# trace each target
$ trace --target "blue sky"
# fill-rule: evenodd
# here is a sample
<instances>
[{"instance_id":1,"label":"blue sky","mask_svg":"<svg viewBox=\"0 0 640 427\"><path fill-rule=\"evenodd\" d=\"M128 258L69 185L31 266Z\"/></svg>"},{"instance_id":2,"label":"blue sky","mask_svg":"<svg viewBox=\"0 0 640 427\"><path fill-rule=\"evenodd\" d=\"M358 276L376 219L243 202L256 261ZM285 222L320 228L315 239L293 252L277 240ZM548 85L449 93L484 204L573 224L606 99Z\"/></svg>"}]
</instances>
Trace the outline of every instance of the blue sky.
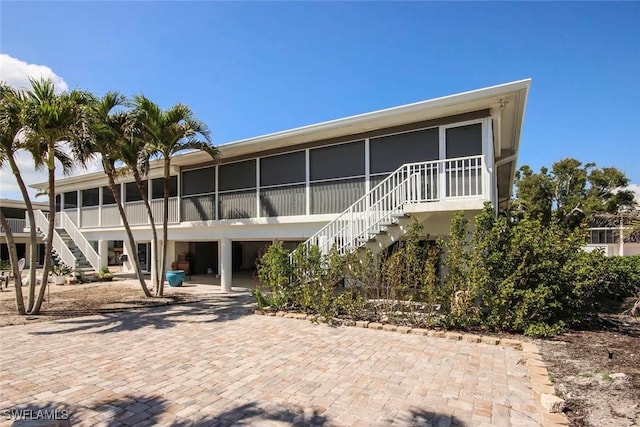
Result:
<instances>
[{"instance_id":1,"label":"blue sky","mask_svg":"<svg viewBox=\"0 0 640 427\"><path fill-rule=\"evenodd\" d=\"M115 89L129 95L143 93L166 108L179 101L188 104L210 127L217 144L529 77L533 79L527 108L519 162L537 168L568 156L622 169L636 185L640 182L640 3L559 3L303 2L2 2L0 52L25 62L47 66L70 87L87 89L99 94Z\"/></svg>"}]
</instances>

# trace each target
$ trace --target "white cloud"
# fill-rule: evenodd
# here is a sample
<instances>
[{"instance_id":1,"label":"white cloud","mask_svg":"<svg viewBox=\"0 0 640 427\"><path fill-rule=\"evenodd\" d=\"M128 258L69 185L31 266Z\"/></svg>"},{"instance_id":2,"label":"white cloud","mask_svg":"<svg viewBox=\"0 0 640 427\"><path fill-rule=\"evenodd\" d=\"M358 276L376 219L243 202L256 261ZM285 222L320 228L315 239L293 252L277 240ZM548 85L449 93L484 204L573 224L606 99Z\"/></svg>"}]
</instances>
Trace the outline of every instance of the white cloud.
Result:
<instances>
[{"instance_id":1,"label":"white cloud","mask_svg":"<svg viewBox=\"0 0 640 427\"><path fill-rule=\"evenodd\" d=\"M54 73L50 68L44 65L30 64L5 54L0 54L0 80L16 88L29 88L29 78L51 78L58 92L69 90L68 85L63 78ZM24 182L28 185L48 181L47 170L38 170L34 168L33 160L27 152L19 152L15 157ZM0 170L0 198L15 199L22 200L22 195L8 164ZM71 175L93 172L102 170L101 162L97 159L89 163L86 169L75 167ZM36 190L28 188L31 200L44 201L49 200L45 195L35 199ZM56 179L62 178L63 174L61 168L56 167Z\"/></svg>"},{"instance_id":2,"label":"white cloud","mask_svg":"<svg viewBox=\"0 0 640 427\"><path fill-rule=\"evenodd\" d=\"M48 78L52 80L57 91L66 91L70 88L63 78L54 73L48 66L28 63L12 57L6 54L0 54L0 80L15 88L26 88L30 87L29 78L33 78L37 79L44 78Z\"/></svg>"},{"instance_id":3,"label":"white cloud","mask_svg":"<svg viewBox=\"0 0 640 427\"><path fill-rule=\"evenodd\" d=\"M21 151L16 156L16 162L20 171L21 176L27 186L28 192L31 200L45 202L49 199L46 195L40 196L36 198L37 191L28 186L32 184L47 182L48 178L48 174L46 169L36 170L32 158L27 152ZM15 177L7 163L0 171L0 198L22 200L23 198L19 188ZM95 172L103 170L99 157L90 161L85 168L75 167L70 176ZM61 167L58 163L55 175L57 179L62 179L64 175Z\"/></svg>"}]
</instances>

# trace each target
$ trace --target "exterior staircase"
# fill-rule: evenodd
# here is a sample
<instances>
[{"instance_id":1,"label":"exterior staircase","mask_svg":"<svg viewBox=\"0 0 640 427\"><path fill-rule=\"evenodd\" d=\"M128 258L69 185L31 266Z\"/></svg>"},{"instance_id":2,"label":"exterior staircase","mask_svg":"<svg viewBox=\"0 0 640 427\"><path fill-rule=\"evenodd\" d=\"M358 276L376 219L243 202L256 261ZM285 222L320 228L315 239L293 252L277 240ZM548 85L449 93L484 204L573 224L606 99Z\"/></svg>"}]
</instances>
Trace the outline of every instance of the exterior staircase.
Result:
<instances>
[{"instance_id":1,"label":"exterior staircase","mask_svg":"<svg viewBox=\"0 0 640 427\"><path fill-rule=\"evenodd\" d=\"M88 261L84 254L76 244L67 231L62 228L57 228L56 231L66 246L75 258L75 267L71 266L77 271L81 271L85 276L94 274L95 270ZM58 262L63 262L54 245L53 251L54 259Z\"/></svg>"},{"instance_id":2,"label":"exterior staircase","mask_svg":"<svg viewBox=\"0 0 640 427\"><path fill-rule=\"evenodd\" d=\"M405 164L393 172L343 212L303 243L307 249L316 244L325 255L334 247L341 255L353 250L369 248L374 254L386 248L407 233L411 219L405 210L406 206L413 203L425 203L442 201L446 199L460 199L484 197L488 174L483 155L460 158Z\"/></svg>"},{"instance_id":3,"label":"exterior staircase","mask_svg":"<svg viewBox=\"0 0 640 427\"><path fill-rule=\"evenodd\" d=\"M67 214L63 212L59 212L59 226L54 228L53 239L53 255L56 263L63 263L69 266L76 271L80 271L86 275L91 275L97 272L100 268L100 257L72 221ZM48 215L41 211L34 211L35 215L36 229L45 241L49 223Z\"/></svg>"}]
</instances>

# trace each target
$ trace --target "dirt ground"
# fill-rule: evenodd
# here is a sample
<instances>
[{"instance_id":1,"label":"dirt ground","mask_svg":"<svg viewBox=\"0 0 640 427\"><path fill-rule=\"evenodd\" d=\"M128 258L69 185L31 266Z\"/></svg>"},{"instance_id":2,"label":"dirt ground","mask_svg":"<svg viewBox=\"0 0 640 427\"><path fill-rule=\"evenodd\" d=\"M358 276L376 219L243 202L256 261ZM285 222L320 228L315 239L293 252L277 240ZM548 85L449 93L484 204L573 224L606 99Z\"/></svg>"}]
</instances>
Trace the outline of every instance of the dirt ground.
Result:
<instances>
[{"instance_id":1,"label":"dirt ground","mask_svg":"<svg viewBox=\"0 0 640 427\"><path fill-rule=\"evenodd\" d=\"M40 314L36 316L21 316L16 314L16 309L14 293L6 290L0 293L0 327L38 322L110 312L147 307L201 301L206 294L196 294L171 290L166 292L165 296L161 298L144 298L142 290L128 283L115 281L98 284L92 284L70 285L59 287L50 284L51 290L46 296ZM27 288L23 287L23 294L26 305Z\"/></svg>"},{"instance_id":2,"label":"dirt ground","mask_svg":"<svg viewBox=\"0 0 640 427\"><path fill-rule=\"evenodd\" d=\"M537 340L558 394L565 399L567 404L566 413L572 425L577 427L590 426L640 426L640 319L635 319L628 316L601 315L591 321L587 330L571 331L549 340Z\"/></svg>"},{"instance_id":3,"label":"dirt ground","mask_svg":"<svg viewBox=\"0 0 640 427\"><path fill-rule=\"evenodd\" d=\"M583 330L574 330L548 340L532 340L526 337L511 336L515 338L536 342L541 350L558 394L565 399L567 404L566 413L572 425L577 427L624 426L640 426L640 320L625 316L603 314L589 322ZM15 304L13 292L0 292L0 327L154 306L201 301L209 296L205 293L195 293L186 288L172 289L165 298L142 298L142 291L131 283L113 282L100 284L53 287L43 306L42 314L37 316L19 316L15 314Z\"/></svg>"}]
</instances>

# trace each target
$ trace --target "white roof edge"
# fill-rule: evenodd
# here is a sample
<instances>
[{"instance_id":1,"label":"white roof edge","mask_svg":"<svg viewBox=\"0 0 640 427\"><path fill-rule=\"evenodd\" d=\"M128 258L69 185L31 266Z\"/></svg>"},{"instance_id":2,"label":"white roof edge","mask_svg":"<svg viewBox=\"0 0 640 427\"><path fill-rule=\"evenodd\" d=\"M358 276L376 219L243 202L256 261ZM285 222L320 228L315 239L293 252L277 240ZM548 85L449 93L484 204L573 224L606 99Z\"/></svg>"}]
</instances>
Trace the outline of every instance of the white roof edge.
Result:
<instances>
[{"instance_id":1,"label":"white roof edge","mask_svg":"<svg viewBox=\"0 0 640 427\"><path fill-rule=\"evenodd\" d=\"M521 90L529 87L532 78L520 80L445 96L375 111L304 126L227 143L220 146L221 147L250 145L271 140L307 134L327 129L340 127L357 123L361 121L378 119L419 110L423 110L457 104Z\"/></svg>"}]
</instances>

